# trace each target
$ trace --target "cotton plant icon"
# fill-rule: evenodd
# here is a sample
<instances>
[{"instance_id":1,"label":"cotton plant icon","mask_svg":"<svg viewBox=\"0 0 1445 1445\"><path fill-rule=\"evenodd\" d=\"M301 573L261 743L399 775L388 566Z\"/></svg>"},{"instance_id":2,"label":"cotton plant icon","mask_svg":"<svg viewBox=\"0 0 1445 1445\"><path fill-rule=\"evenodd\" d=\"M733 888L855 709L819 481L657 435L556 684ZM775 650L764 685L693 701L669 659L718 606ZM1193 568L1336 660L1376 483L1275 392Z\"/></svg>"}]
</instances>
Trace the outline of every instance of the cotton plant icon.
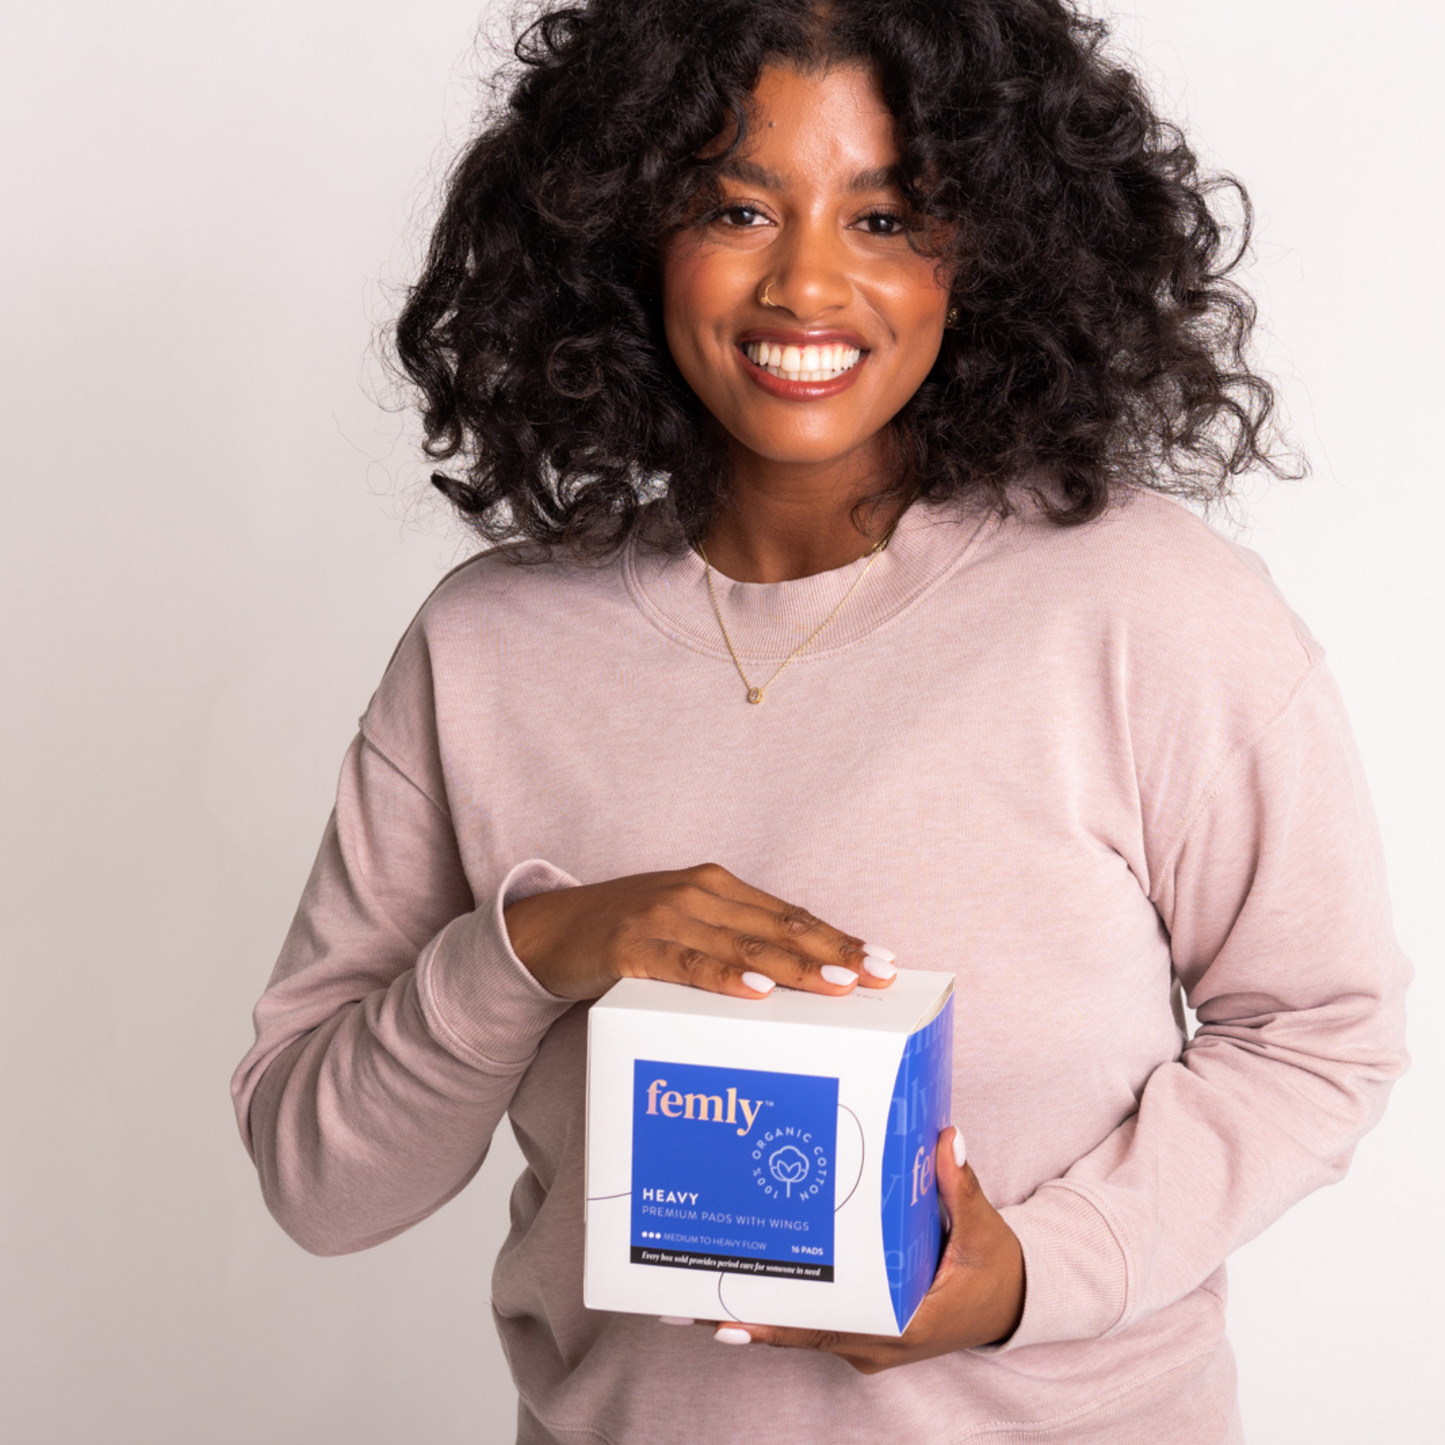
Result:
<instances>
[{"instance_id":1,"label":"cotton plant icon","mask_svg":"<svg viewBox=\"0 0 1445 1445\"><path fill-rule=\"evenodd\" d=\"M791 1199L791 1185L804 1181L809 1171L809 1161L802 1151L791 1145L783 1145L769 1157L769 1170L774 1178L785 1185L787 1197Z\"/></svg>"}]
</instances>

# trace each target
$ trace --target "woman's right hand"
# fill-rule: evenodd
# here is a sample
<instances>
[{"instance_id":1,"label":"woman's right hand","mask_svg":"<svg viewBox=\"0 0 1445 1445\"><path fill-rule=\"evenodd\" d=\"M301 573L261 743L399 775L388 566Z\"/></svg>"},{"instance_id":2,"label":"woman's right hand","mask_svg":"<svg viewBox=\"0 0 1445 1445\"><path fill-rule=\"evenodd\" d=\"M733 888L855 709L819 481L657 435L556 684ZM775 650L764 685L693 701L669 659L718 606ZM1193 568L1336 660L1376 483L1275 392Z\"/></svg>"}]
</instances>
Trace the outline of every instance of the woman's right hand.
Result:
<instances>
[{"instance_id":1,"label":"woman's right hand","mask_svg":"<svg viewBox=\"0 0 1445 1445\"><path fill-rule=\"evenodd\" d=\"M538 894L506 905L504 916L513 950L544 988L558 997L577 1000L599 998L618 978L631 977L677 982L739 997L762 997L777 984L822 994L843 995L857 986L884 988L894 975L893 953L838 930L803 909L746 884L715 863L685 869L641 874Z\"/></svg>"}]
</instances>

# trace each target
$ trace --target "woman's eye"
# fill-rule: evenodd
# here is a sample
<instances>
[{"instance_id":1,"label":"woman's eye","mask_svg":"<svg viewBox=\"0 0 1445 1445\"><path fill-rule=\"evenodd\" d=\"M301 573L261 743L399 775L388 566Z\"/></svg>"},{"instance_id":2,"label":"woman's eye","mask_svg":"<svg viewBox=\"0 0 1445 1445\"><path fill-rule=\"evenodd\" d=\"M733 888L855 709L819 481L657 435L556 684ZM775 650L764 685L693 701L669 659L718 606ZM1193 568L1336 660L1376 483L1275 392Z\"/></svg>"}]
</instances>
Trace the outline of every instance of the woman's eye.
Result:
<instances>
[{"instance_id":1,"label":"woman's eye","mask_svg":"<svg viewBox=\"0 0 1445 1445\"><path fill-rule=\"evenodd\" d=\"M859 223L869 234L881 236L893 236L903 234L907 228L904 218L896 213L877 211L864 216Z\"/></svg>"},{"instance_id":2,"label":"woman's eye","mask_svg":"<svg viewBox=\"0 0 1445 1445\"><path fill-rule=\"evenodd\" d=\"M744 227L753 227L766 223L766 218L761 211L754 207L743 205L737 205L724 208L715 213L715 219L720 220L731 226Z\"/></svg>"}]
</instances>

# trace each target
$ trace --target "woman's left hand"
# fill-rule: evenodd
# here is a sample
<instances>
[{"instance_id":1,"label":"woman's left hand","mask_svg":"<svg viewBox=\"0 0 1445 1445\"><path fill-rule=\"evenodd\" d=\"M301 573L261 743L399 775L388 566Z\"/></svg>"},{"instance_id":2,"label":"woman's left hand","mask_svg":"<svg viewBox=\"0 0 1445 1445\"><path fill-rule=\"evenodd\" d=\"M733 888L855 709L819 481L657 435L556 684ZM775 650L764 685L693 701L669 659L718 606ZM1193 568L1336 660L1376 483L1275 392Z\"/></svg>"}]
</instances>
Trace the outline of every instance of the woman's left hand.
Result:
<instances>
[{"instance_id":1,"label":"woman's left hand","mask_svg":"<svg viewBox=\"0 0 1445 1445\"><path fill-rule=\"evenodd\" d=\"M952 1224L934 1281L902 1337L893 1337L724 1323L718 1336L722 1342L741 1344L744 1331L752 1343L829 1352L839 1355L860 1372L869 1374L959 1350L1002 1341L1013 1333L1022 1315L1025 1291L1023 1256L1017 1237L985 1197L971 1167L962 1160L962 1138L952 1126L940 1135L936 1156L939 1197Z\"/></svg>"}]
</instances>

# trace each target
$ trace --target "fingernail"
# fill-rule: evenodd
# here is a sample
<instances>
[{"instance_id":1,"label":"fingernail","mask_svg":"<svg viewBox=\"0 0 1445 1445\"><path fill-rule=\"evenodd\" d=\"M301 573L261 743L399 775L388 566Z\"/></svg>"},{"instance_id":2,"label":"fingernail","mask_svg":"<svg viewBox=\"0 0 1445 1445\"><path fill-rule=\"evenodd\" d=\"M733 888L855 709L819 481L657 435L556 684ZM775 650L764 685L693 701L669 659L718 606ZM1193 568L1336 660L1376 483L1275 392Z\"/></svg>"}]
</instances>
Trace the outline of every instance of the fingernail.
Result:
<instances>
[{"instance_id":1,"label":"fingernail","mask_svg":"<svg viewBox=\"0 0 1445 1445\"><path fill-rule=\"evenodd\" d=\"M894 978L898 971L892 964L878 957L870 955L865 955L863 966L865 971L875 977L886 980Z\"/></svg>"},{"instance_id":2,"label":"fingernail","mask_svg":"<svg viewBox=\"0 0 1445 1445\"><path fill-rule=\"evenodd\" d=\"M852 970L836 965L823 965L820 970L820 974L823 979L831 984L844 986L856 983L858 977Z\"/></svg>"},{"instance_id":3,"label":"fingernail","mask_svg":"<svg viewBox=\"0 0 1445 1445\"><path fill-rule=\"evenodd\" d=\"M764 994L771 992L775 986L775 980L753 971L748 971L741 974L741 981L747 986L757 992Z\"/></svg>"},{"instance_id":4,"label":"fingernail","mask_svg":"<svg viewBox=\"0 0 1445 1445\"><path fill-rule=\"evenodd\" d=\"M896 953L882 946L869 943L864 943L862 947L864 954L872 958L877 959L885 963L894 963L897 957Z\"/></svg>"},{"instance_id":5,"label":"fingernail","mask_svg":"<svg viewBox=\"0 0 1445 1445\"><path fill-rule=\"evenodd\" d=\"M671 1326L691 1326L696 1322L692 1317L680 1317L667 1315L659 1316L659 1323Z\"/></svg>"},{"instance_id":6,"label":"fingernail","mask_svg":"<svg viewBox=\"0 0 1445 1445\"><path fill-rule=\"evenodd\" d=\"M964 1138L956 1126L952 1143L952 1150L956 1165L960 1168L964 1167L967 1159Z\"/></svg>"},{"instance_id":7,"label":"fingernail","mask_svg":"<svg viewBox=\"0 0 1445 1445\"><path fill-rule=\"evenodd\" d=\"M746 1330L729 1326L722 1326L715 1331L714 1338L717 1342L730 1345L746 1345L751 1343L751 1337Z\"/></svg>"}]
</instances>

